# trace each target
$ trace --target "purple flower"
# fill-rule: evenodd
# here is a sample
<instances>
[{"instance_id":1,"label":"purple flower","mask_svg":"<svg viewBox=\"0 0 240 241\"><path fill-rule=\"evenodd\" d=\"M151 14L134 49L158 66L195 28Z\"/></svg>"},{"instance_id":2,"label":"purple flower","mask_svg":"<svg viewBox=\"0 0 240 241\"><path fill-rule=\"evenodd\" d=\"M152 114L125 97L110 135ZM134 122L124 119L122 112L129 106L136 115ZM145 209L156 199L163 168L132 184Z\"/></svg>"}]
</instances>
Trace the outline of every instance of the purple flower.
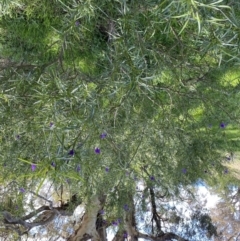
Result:
<instances>
[{"instance_id":1,"label":"purple flower","mask_svg":"<svg viewBox=\"0 0 240 241\"><path fill-rule=\"evenodd\" d=\"M150 180L153 181L155 181L155 177L154 176L150 176Z\"/></svg>"},{"instance_id":2,"label":"purple flower","mask_svg":"<svg viewBox=\"0 0 240 241\"><path fill-rule=\"evenodd\" d=\"M76 168L76 170L78 173L81 169L80 164L78 164Z\"/></svg>"},{"instance_id":3,"label":"purple flower","mask_svg":"<svg viewBox=\"0 0 240 241\"><path fill-rule=\"evenodd\" d=\"M21 187L19 190L22 194L23 193L25 192L25 189Z\"/></svg>"},{"instance_id":4,"label":"purple flower","mask_svg":"<svg viewBox=\"0 0 240 241\"><path fill-rule=\"evenodd\" d=\"M225 160L230 161L231 159L231 157L229 156L225 158L227 159Z\"/></svg>"},{"instance_id":5,"label":"purple flower","mask_svg":"<svg viewBox=\"0 0 240 241\"><path fill-rule=\"evenodd\" d=\"M56 167L56 166L55 162L52 162L51 165L52 167Z\"/></svg>"},{"instance_id":6,"label":"purple flower","mask_svg":"<svg viewBox=\"0 0 240 241\"><path fill-rule=\"evenodd\" d=\"M80 24L81 23L77 20L75 23L75 26L79 26Z\"/></svg>"},{"instance_id":7,"label":"purple flower","mask_svg":"<svg viewBox=\"0 0 240 241\"><path fill-rule=\"evenodd\" d=\"M66 178L66 181L69 185L71 182L69 178Z\"/></svg>"},{"instance_id":8,"label":"purple flower","mask_svg":"<svg viewBox=\"0 0 240 241\"><path fill-rule=\"evenodd\" d=\"M36 170L37 166L36 164L32 163L31 166L31 170L34 171Z\"/></svg>"},{"instance_id":9,"label":"purple flower","mask_svg":"<svg viewBox=\"0 0 240 241\"><path fill-rule=\"evenodd\" d=\"M223 122L220 124L220 128L225 128L227 124Z\"/></svg>"},{"instance_id":10,"label":"purple flower","mask_svg":"<svg viewBox=\"0 0 240 241\"><path fill-rule=\"evenodd\" d=\"M51 121L49 125L51 129L52 128L54 127L54 123L52 122Z\"/></svg>"},{"instance_id":11,"label":"purple flower","mask_svg":"<svg viewBox=\"0 0 240 241\"><path fill-rule=\"evenodd\" d=\"M186 168L183 168L182 171L183 174L186 174L187 172Z\"/></svg>"},{"instance_id":12,"label":"purple flower","mask_svg":"<svg viewBox=\"0 0 240 241\"><path fill-rule=\"evenodd\" d=\"M103 225L106 225L107 223L107 221L103 219L102 221Z\"/></svg>"},{"instance_id":13,"label":"purple flower","mask_svg":"<svg viewBox=\"0 0 240 241\"><path fill-rule=\"evenodd\" d=\"M107 172L109 172L109 167L106 167L105 170Z\"/></svg>"},{"instance_id":14,"label":"purple flower","mask_svg":"<svg viewBox=\"0 0 240 241\"><path fill-rule=\"evenodd\" d=\"M107 136L107 132L106 134L105 132L101 134L100 137L101 139L105 139Z\"/></svg>"},{"instance_id":15,"label":"purple flower","mask_svg":"<svg viewBox=\"0 0 240 241\"><path fill-rule=\"evenodd\" d=\"M103 214L104 216L105 212L104 210L100 210L99 212L102 216Z\"/></svg>"},{"instance_id":16,"label":"purple flower","mask_svg":"<svg viewBox=\"0 0 240 241\"><path fill-rule=\"evenodd\" d=\"M129 206L126 204L124 204L123 208L125 211L129 211Z\"/></svg>"},{"instance_id":17,"label":"purple flower","mask_svg":"<svg viewBox=\"0 0 240 241\"><path fill-rule=\"evenodd\" d=\"M100 154L101 151L100 148L96 147L95 149L95 153L98 154Z\"/></svg>"},{"instance_id":18,"label":"purple flower","mask_svg":"<svg viewBox=\"0 0 240 241\"><path fill-rule=\"evenodd\" d=\"M227 168L224 170L224 174L227 174L228 173L228 169Z\"/></svg>"},{"instance_id":19,"label":"purple flower","mask_svg":"<svg viewBox=\"0 0 240 241\"><path fill-rule=\"evenodd\" d=\"M19 140L20 139L20 135L18 135L20 134L16 135L16 140Z\"/></svg>"},{"instance_id":20,"label":"purple flower","mask_svg":"<svg viewBox=\"0 0 240 241\"><path fill-rule=\"evenodd\" d=\"M118 224L118 222L116 221L112 221L112 225L115 226L119 225Z\"/></svg>"},{"instance_id":21,"label":"purple flower","mask_svg":"<svg viewBox=\"0 0 240 241\"><path fill-rule=\"evenodd\" d=\"M75 152L72 148L68 153L69 156L73 156L75 153Z\"/></svg>"},{"instance_id":22,"label":"purple flower","mask_svg":"<svg viewBox=\"0 0 240 241\"><path fill-rule=\"evenodd\" d=\"M126 231L125 233L124 231L123 236L124 239L128 237L128 233Z\"/></svg>"}]
</instances>

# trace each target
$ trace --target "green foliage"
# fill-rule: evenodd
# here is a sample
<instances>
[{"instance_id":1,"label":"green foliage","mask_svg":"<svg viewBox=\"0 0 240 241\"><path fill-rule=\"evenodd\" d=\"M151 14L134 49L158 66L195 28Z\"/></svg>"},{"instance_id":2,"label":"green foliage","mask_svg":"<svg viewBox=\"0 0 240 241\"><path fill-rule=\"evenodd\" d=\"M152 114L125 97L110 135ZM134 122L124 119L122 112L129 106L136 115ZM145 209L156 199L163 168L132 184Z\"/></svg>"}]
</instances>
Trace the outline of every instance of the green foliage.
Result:
<instances>
[{"instance_id":1,"label":"green foliage","mask_svg":"<svg viewBox=\"0 0 240 241\"><path fill-rule=\"evenodd\" d=\"M239 28L238 24L239 6L233 8L222 1L93 1L30 1L24 0L12 4L5 1L6 12L2 10L0 22L2 58L10 60L10 64L1 69L1 101L0 112L1 157L0 163L3 167L1 181L6 183L16 179L19 185L39 190L44 180L51 180L57 185L68 185L71 193L77 193L85 202L94 193L108 193L106 208L109 212L110 219L123 214L123 207L136 192L136 183L141 180L147 187L168 189L175 194L180 186L194 183L200 178L210 183L216 183L218 179L226 176L223 155L238 148L237 142L234 138L238 133L239 116L238 51L239 45L238 40ZM36 171L31 171L31 163L37 164ZM100 139L101 133L107 133L106 138ZM96 153L95 148L100 148L100 154ZM82 170L75 170L79 164ZM69 152L74 149L74 156Z\"/></svg>"}]
</instances>

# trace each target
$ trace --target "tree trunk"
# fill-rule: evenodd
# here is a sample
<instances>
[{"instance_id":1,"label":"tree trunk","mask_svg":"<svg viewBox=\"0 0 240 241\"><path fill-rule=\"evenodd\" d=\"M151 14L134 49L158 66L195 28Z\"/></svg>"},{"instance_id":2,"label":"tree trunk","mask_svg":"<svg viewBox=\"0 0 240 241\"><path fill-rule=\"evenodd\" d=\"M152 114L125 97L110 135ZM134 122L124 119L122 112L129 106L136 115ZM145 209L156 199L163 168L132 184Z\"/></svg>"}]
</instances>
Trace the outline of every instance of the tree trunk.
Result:
<instances>
[{"instance_id":1,"label":"tree trunk","mask_svg":"<svg viewBox=\"0 0 240 241\"><path fill-rule=\"evenodd\" d=\"M97 216L96 229L97 231L101 241L107 241L106 225L102 216L99 212Z\"/></svg>"},{"instance_id":2,"label":"tree trunk","mask_svg":"<svg viewBox=\"0 0 240 241\"><path fill-rule=\"evenodd\" d=\"M138 239L138 235L136 222L135 215L135 208L134 201L132 196L130 196L131 204L132 204L130 210L126 212L125 217L124 223L125 229L128 235L128 241L137 241Z\"/></svg>"},{"instance_id":3,"label":"tree trunk","mask_svg":"<svg viewBox=\"0 0 240 241\"><path fill-rule=\"evenodd\" d=\"M98 213L101 208L101 204L98 198L99 197L93 197L91 201L91 203L87 209L85 214L84 215L80 225L79 226L76 230L75 233L68 238L68 241L85 241L89 239L90 239L93 241L102 241L96 229L96 225L97 217Z\"/></svg>"},{"instance_id":4,"label":"tree trunk","mask_svg":"<svg viewBox=\"0 0 240 241\"><path fill-rule=\"evenodd\" d=\"M112 241L125 241L125 238L122 233L118 231L114 237Z\"/></svg>"}]
</instances>

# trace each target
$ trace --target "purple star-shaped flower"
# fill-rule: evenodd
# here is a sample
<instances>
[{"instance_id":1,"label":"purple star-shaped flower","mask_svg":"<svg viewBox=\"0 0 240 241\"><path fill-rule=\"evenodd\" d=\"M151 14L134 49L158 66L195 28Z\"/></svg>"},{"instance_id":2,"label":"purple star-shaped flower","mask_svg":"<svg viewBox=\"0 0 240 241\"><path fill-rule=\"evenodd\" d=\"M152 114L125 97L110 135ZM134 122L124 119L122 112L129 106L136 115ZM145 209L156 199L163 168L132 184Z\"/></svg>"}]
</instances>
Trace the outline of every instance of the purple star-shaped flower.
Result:
<instances>
[{"instance_id":1,"label":"purple star-shaped flower","mask_svg":"<svg viewBox=\"0 0 240 241\"><path fill-rule=\"evenodd\" d=\"M123 236L124 239L128 237L128 233L126 231L125 233L124 231Z\"/></svg>"},{"instance_id":2,"label":"purple star-shaped flower","mask_svg":"<svg viewBox=\"0 0 240 241\"><path fill-rule=\"evenodd\" d=\"M123 208L125 211L129 211L129 206L126 204L124 204Z\"/></svg>"},{"instance_id":3,"label":"purple star-shaped flower","mask_svg":"<svg viewBox=\"0 0 240 241\"><path fill-rule=\"evenodd\" d=\"M118 224L118 222L116 221L112 221L112 225L115 226L119 225Z\"/></svg>"},{"instance_id":4,"label":"purple star-shaped flower","mask_svg":"<svg viewBox=\"0 0 240 241\"><path fill-rule=\"evenodd\" d=\"M36 170L37 166L36 164L32 163L31 166L31 170L34 171Z\"/></svg>"},{"instance_id":5,"label":"purple star-shaped flower","mask_svg":"<svg viewBox=\"0 0 240 241\"><path fill-rule=\"evenodd\" d=\"M96 147L95 149L95 153L98 154L102 153L101 152L100 148Z\"/></svg>"},{"instance_id":6,"label":"purple star-shaped flower","mask_svg":"<svg viewBox=\"0 0 240 241\"><path fill-rule=\"evenodd\" d=\"M230 161L231 159L231 157L229 156L225 158L227 159L225 160Z\"/></svg>"},{"instance_id":7,"label":"purple star-shaped flower","mask_svg":"<svg viewBox=\"0 0 240 241\"><path fill-rule=\"evenodd\" d=\"M80 24L81 23L77 20L75 23L75 26L79 26Z\"/></svg>"},{"instance_id":8,"label":"purple star-shaped flower","mask_svg":"<svg viewBox=\"0 0 240 241\"><path fill-rule=\"evenodd\" d=\"M187 172L186 168L183 168L182 171L183 174L186 174Z\"/></svg>"},{"instance_id":9,"label":"purple star-shaped flower","mask_svg":"<svg viewBox=\"0 0 240 241\"><path fill-rule=\"evenodd\" d=\"M105 170L107 172L109 172L109 167L106 167Z\"/></svg>"},{"instance_id":10,"label":"purple star-shaped flower","mask_svg":"<svg viewBox=\"0 0 240 241\"><path fill-rule=\"evenodd\" d=\"M102 216L103 214L104 216L105 212L104 210L100 210L99 212Z\"/></svg>"},{"instance_id":11,"label":"purple star-shaped flower","mask_svg":"<svg viewBox=\"0 0 240 241\"><path fill-rule=\"evenodd\" d=\"M154 176L150 176L150 180L153 181L155 181L155 177Z\"/></svg>"},{"instance_id":12,"label":"purple star-shaped flower","mask_svg":"<svg viewBox=\"0 0 240 241\"><path fill-rule=\"evenodd\" d=\"M224 174L227 174L228 173L228 169L227 168L224 170Z\"/></svg>"},{"instance_id":13,"label":"purple star-shaped flower","mask_svg":"<svg viewBox=\"0 0 240 241\"><path fill-rule=\"evenodd\" d=\"M69 156L73 156L75 153L75 152L72 148L68 153Z\"/></svg>"},{"instance_id":14,"label":"purple star-shaped flower","mask_svg":"<svg viewBox=\"0 0 240 241\"><path fill-rule=\"evenodd\" d=\"M76 171L79 172L80 172L81 168L79 163L76 168Z\"/></svg>"},{"instance_id":15,"label":"purple star-shaped flower","mask_svg":"<svg viewBox=\"0 0 240 241\"><path fill-rule=\"evenodd\" d=\"M106 225L107 223L107 221L106 220L102 220L103 225Z\"/></svg>"},{"instance_id":16,"label":"purple star-shaped flower","mask_svg":"<svg viewBox=\"0 0 240 241\"><path fill-rule=\"evenodd\" d=\"M24 191L26 190L22 187L18 190L22 193L26 192Z\"/></svg>"},{"instance_id":17,"label":"purple star-shaped flower","mask_svg":"<svg viewBox=\"0 0 240 241\"><path fill-rule=\"evenodd\" d=\"M66 181L69 185L71 182L69 178L66 178Z\"/></svg>"},{"instance_id":18,"label":"purple star-shaped flower","mask_svg":"<svg viewBox=\"0 0 240 241\"><path fill-rule=\"evenodd\" d=\"M226 127L226 123L222 122L221 124L220 122L220 128L225 128Z\"/></svg>"},{"instance_id":19,"label":"purple star-shaped flower","mask_svg":"<svg viewBox=\"0 0 240 241\"><path fill-rule=\"evenodd\" d=\"M106 134L105 132L101 134L100 137L101 139L105 139L107 136L107 132Z\"/></svg>"},{"instance_id":20,"label":"purple star-shaped flower","mask_svg":"<svg viewBox=\"0 0 240 241\"><path fill-rule=\"evenodd\" d=\"M55 162L51 162L51 166L53 167L57 167L56 166Z\"/></svg>"}]
</instances>

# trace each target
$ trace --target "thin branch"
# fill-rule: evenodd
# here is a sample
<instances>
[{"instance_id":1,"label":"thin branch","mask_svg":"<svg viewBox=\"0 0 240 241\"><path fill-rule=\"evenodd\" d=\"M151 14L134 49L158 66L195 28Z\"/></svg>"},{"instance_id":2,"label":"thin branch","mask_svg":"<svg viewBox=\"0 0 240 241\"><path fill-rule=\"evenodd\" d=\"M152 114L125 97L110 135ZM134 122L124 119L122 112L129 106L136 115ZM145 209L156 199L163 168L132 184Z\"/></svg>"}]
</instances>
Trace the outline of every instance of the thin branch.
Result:
<instances>
[{"instance_id":1,"label":"thin branch","mask_svg":"<svg viewBox=\"0 0 240 241\"><path fill-rule=\"evenodd\" d=\"M65 211L69 204L60 207L54 208L53 206L53 202L50 200L34 192L29 190L29 192L38 197L48 202L49 204L49 206L43 206L25 216L21 218L19 218L12 216L12 214L6 211L4 211L2 212L4 219L5 226L6 224L7 226L14 225L20 225L24 227L29 231L33 227L45 225L49 223L55 219L55 217L61 213L67 214L66 213ZM39 222L27 222L25 221L35 216L41 212L43 211L49 211L52 213L51 214L46 220L42 220ZM12 228L17 230L15 231L19 233L17 229L13 226L14 227ZM18 183L14 181L15 182L18 186ZM63 211L65 212L60 212Z\"/></svg>"},{"instance_id":2,"label":"thin branch","mask_svg":"<svg viewBox=\"0 0 240 241\"><path fill-rule=\"evenodd\" d=\"M157 230L157 235L161 235L163 232L161 228L161 217L158 215L157 210L155 199L155 194L153 188L149 188L151 200L152 212L153 218L156 224Z\"/></svg>"},{"instance_id":3,"label":"thin branch","mask_svg":"<svg viewBox=\"0 0 240 241\"><path fill-rule=\"evenodd\" d=\"M49 204L50 209L53 209L53 202L42 196L30 190L29 191L29 192L42 199L48 202L50 205Z\"/></svg>"},{"instance_id":4,"label":"thin branch","mask_svg":"<svg viewBox=\"0 0 240 241\"><path fill-rule=\"evenodd\" d=\"M50 210L51 209L47 206L43 206L35 210L27 215L23 217L22 216L22 220L24 220L24 221L29 219L35 216L39 213L46 210Z\"/></svg>"},{"instance_id":5,"label":"thin branch","mask_svg":"<svg viewBox=\"0 0 240 241\"><path fill-rule=\"evenodd\" d=\"M56 209L54 209L50 211L52 211L52 215L46 220L38 222L27 222L23 220L20 218L13 217L10 212L4 211L2 212L4 219L4 223L6 224L10 224L14 225L18 224L23 226L24 227L29 230L34 227L39 226L45 225L51 222L59 213Z\"/></svg>"}]
</instances>

